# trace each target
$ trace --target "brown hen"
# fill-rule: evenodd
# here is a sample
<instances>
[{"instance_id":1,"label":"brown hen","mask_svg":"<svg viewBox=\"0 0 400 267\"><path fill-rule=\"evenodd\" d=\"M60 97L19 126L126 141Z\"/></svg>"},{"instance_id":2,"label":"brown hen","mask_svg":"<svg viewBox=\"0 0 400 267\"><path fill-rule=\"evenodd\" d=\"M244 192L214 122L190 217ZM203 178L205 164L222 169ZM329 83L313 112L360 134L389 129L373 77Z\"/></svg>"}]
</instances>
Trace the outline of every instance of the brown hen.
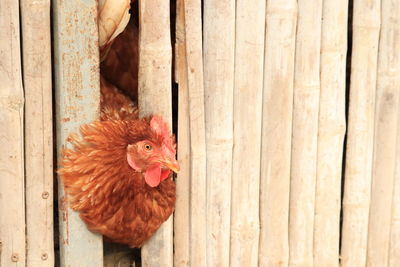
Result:
<instances>
[{"instance_id":1,"label":"brown hen","mask_svg":"<svg viewBox=\"0 0 400 267\"><path fill-rule=\"evenodd\" d=\"M71 135L68 141L74 146L63 150L62 167L59 171L61 176L70 206L77 211L90 230L101 233L113 242L126 244L132 247L140 247L160 226L173 213L175 202L175 183L170 177L171 171L179 171L179 166L175 158L175 141L166 123L158 116L139 119L135 108L130 100L102 78L102 111L101 120L81 126L81 135Z\"/></svg>"}]
</instances>

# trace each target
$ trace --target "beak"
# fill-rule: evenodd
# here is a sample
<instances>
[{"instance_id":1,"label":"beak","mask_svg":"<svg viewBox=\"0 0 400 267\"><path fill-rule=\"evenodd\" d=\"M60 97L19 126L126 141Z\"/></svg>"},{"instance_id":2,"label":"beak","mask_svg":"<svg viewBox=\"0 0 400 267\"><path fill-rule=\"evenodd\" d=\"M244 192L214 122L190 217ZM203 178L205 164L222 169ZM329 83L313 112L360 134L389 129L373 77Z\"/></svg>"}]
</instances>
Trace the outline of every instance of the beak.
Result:
<instances>
[{"instance_id":1,"label":"beak","mask_svg":"<svg viewBox=\"0 0 400 267\"><path fill-rule=\"evenodd\" d=\"M176 173L179 173L180 169L179 163L178 163L176 159L173 159L171 160L168 159L164 161L165 166L169 168L171 170Z\"/></svg>"}]
</instances>

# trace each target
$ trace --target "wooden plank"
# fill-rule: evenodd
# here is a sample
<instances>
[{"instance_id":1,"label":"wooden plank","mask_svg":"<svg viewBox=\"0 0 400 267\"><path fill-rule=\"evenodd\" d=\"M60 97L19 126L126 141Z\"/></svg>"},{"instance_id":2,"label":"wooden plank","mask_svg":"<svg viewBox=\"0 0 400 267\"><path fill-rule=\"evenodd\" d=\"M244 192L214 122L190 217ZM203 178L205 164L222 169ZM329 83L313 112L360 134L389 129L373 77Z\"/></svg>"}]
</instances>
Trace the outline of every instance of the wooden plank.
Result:
<instances>
[{"instance_id":1,"label":"wooden plank","mask_svg":"<svg viewBox=\"0 0 400 267\"><path fill-rule=\"evenodd\" d=\"M317 170L314 228L314 266L329 267L339 266L340 217L341 203L341 190L343 147L344 137L346 126L345 103L347 35L347 28L348 0L324 0L322 17L321 66L320 74L321 80L318 139Z\"/></svg>"},{"instance_id":2,"label":"wooden plank","mask_svg":"<svg viewBox=\"0 0 400 267\"><path fill-rule=\"evenodd\" d=\"M259 229L259 206L261 139L262 104L264 60L265 6L265 2L255 1L237 0L236 6L235 62L234 93L234 141L232 173L231 234L230 266L258 266Z\"/></svg>"},{"instance_id":3,"label":"wooden plank","mask_svg":"<svg viewBox=\"0 0 400 267\"><path fill-rule=\"evenodd\" d=\"M233 136L233 106L235 26L235 0L205 0L203 4L204 77L206 132L207 174L207 266L229 266L230 236L231 192L232 160Z\"/></svg>"},{"instance_id":4,"label":"wooden plank","mask_svg":"<svg viewBox=\"0 0 400 267\"><path fill-rule=\"evenodd\" d=\"M299 14L297 28L295 63L294 99L293 114L293 128L291 174L290 203L289 240L290 249L289 264L293 266L313 266L313 235L316 173L317 165L317 151L318 117L320 89L320 54L322 1L306 0L298 0Z\"/></svg>"},{"instance_id":5,"label":"wooden plank","mask_svg":"<svg viewBox=\"0 0 400 267\"><path fill-rule=\"evenodd\" d=\"M370 209L368 235L367 262L367 266L388 266L389 262L389 252L393 189L396 160L397 125L400 109L400 59L399 55L400 49L400 22L399 18L400 10L400 1L382 0L381 5L381 26L379 42L377 87L375 113L376 119L375 123L374 152L372 176L371 202Z\"/></svg>"},{"instance_id":6,"label":"wooden plank","mask_svg":"<svg viewBox=\"0 0 400 267\"><path fill-rule=\"evenodd\" d=\"M185 267L190 265L190 181L190 136L189 113L189 95L187 82L186 63L185 31L184 4L184 0L177 0L176 5L176 40L175 49L176 53L175 62L175 73L176 81L179 85L178 102L178 159L181 170L177 175L176 184L177 195L176 204L174 215L174 266L181 267Z\"/></svg>"},{"instance_id":7,"label":"wooden plank","mask_svg":"<svg viewBox=\"0 0 400 267\"><path fill-rule=\"evenodd\" d=\"M346 267L366 266L366 260L369 210L370 199L372 164L374 125L374 118L376 83L377 60L380 25L380 0L375 0L367 2L362 0L354 0L353 25L353 38L351 64L351 73L348 124L344 191L343 202L343 219L341 243L341 266Z\"/></svg>"},{"instance_id":8,"label":"wooden plank","mask_svg":"<svg viewBox=\"0 0 400 267\"><path fill-rule=\"evenodd\" d=\"M396 152L396 163L395 178L393 190L392 210L391 219L390 239L389 250L389 267L395 267L400 266L400 111L398 115L398 120Z\"/></svg>"},{"instance_id":9,"label":"wooden plank","mask_svg":"<svg viewBox=\"0 0 400 267\"><path fill-rule=\"evenodd\" d=\"M25 226L24 171L24 139L23 132L24 110L24 96L22 84L21 73L19 9L19 2L12 0L3 0L0 4L0 53L1 57L0 70L0 108L1 112L0 119L0 145L4 153L0 153L0 266L21 267L25 266Z\"/></svg>"},{"instance_id":10,"label":"wooden plank","mask_svg":"<svg viewBox=\"0 0 400 267\"><path fill-rule=\"evenodd\" d=\"M145 0L147 1L139 1L139 17L140 21L139 38L139 52L140 56L139 65L139 112L141 116L153 114L160 114L171 125L172 116L171 99L171 63L172 53L170 35L170 18L169 1ZM173 216L171 216L159 229L142 248L142 263L144 267L169 266L173 266Z\"/></svg>"},{"instance_id":11,"label":"wooden plank","mask_svg":"<svg viewBox=\"0 0 400 267\"><path fill-rule=\"evenodd\" d=\"M262 135L261 170L260 199L260 227L259 266L287 266L289 257L289 204L290 182L290 164L292 129L293 95L295 47L297 16L297 1L283 1L267 1L266 20L264 70L264 83Z\"/></svg>"},{"instance_id":12,"label":"wooden plank","mask_svg":"<svg viewBox=\"0 0 400 267\"><path fill-rule=\"evenodd\" d=\"M60 151L70 133L78 131L80 125L97 119L99 114L99 59L97 21L97 1L93 0L67 1L56 0L53 7L55 87L57 139L57 154L60 161ZM78 213L72 211L67 205L63 190L63 185L59 181L59 210L61 266L99 267L103 265L103 258L102 237L87 230L86 226L80 219Z\"/></svg>"},{"instance_id":13,"label":"wooden plank","mask_svg":"<svg viewBox=\"0 0 400 267\"><path fill-rule=\"evenodd\" d=\"M25 97L25 168L26 200L27 266L38 267L54 266L53 217L53 140L52 107L51 48L50 23L50 0L37 1L31 0L21 0L21 12L23 51L23 77Z\"/></svg>"},{"instance_id":14,"label":"wooden plank","mask_svg":"<svg viewBox=\"0 0 400 267\"><path fill-rule=\"evenodd\" d=\"M190 258L191 266L208 266L206 262L207 234L207 212L206 208L207 202L207 171L205 113L204 100L203 46L202 39L203 34L202 29L202 9L201 1L195 0L184 0L185 20L185 42L187 66L186 72L188 81L189 105L190 145L190 172L191 176L190 185Z\"/></svg>"}]
</instances>

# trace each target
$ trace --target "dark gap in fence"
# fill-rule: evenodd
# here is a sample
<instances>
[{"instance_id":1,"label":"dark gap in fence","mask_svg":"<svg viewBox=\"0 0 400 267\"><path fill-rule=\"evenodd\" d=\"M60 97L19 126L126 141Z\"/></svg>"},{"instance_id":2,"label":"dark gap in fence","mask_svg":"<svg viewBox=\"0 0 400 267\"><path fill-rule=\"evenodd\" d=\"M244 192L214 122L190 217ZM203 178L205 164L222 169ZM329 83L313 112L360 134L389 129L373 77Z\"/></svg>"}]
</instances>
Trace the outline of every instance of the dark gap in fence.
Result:
<instances>
[{"instance_id":1,"label":"dark gap in fence","mask_svg":"<svg viewBox=\"0 0 400 267\"><path fill-rule=\"evenodd\" d=\"M22 20L21 7L19 10L19 29L20 35L19 50L21 51L20 55L21 73L21 82L23 90L25 96L24 74L24 63L23 65L24 60L23 45L23 39L24 37L22 33L23 32L22 25ZM28 224L26 215L27 211L26 197L25 195L24 202L24 209L25 219L24 217L25 226L24 230L25 234L26 239L28 235L27 228L27 224ZM24 190L25 192L27 187L26 176L26 168L25 163L23 167L24 169ZM26 122L26 116L24 115L22 119L24 136L25 136ZM26 149L25 144L24 142L23 157L24 163L26 159ZM24 258L27 259L28 254L26 248ZM0 248L0 267L1 267L1 246ZM24 108L23 112L25 113L25 110L26 106L24 106Z\"/></svg>"},{"instance_id":2,"label":"dark gap in fence","mask_svg":"<svg viewBox=\"0 0 400 267\"><path fill-rule=\"evenodd\" d=\"M351 62L352 50L352 38L353 16L353 12L354 0L349 0L348 13L348 20L347 41L347 45L346 68L346 81L345 104L346 102L345 108L346 126L348 122L349 108L350 83L351 75L351 66L352 60ZM344 190L345 175L346 167L346 159L347 135L347 129L344 137L343 150L342 167L341 200L341 204L343 204ZM340 218L340 236L342 236L343 216L343 210L341 207ZM339 251L341 250L342 240L340 238L339 243ZM339 259L340 262L340 256Z\"/></svg>"},{"instance_id":3,"label":"dark gap in fence","mask_svg":"<svg viewBox=\"0 0 400 267\"><path fill-rule=\"evenodd\" d=\"M172 126L172 130L176 137L177 139L178 115L178 85L176 82L175 71L175 61L176 53L175 49L176 37L176 0L171 0L170 3L170 31L171 35L172 57L172 61L171 68L172 66L171 74L172 82L171 86L172 94L172 122L173 122Z\"/></svg>"},{"instance_id":4,"label":"dark gap in fence","mask_svg":"<svg viewBox=\"0 0 400 267\"><path fill-rule=\"evenodd\" d=\"M52 104L53 130L53 170L54 168L53 177L53 236L54 248L55 266L60 266L60 255L59 232L59 225L58 192L58 181L56 172L57 166L57 143L56 120L56 113L55 84L55 68L52 68ZM53 33L54 31L54 27L52 22L54 21L53 4L50 0L50 20L51 50L51 65L53 66L55 65L54 52L54 45L55 41Z\"/></svg>"}]
</instances>

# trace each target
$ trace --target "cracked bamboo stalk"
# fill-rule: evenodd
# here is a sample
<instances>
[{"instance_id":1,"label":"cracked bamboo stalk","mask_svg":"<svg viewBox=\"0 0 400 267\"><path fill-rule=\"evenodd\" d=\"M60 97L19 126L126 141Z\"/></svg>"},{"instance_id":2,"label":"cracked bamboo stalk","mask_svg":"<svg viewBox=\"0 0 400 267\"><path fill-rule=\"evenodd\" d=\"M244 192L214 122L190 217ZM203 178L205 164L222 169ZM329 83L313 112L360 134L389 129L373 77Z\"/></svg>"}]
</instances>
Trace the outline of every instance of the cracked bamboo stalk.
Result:
<instances>
[{"instance_id":1,"label":"cracked bamboo stalk","mask_svg":"<svg viewBox=\"0 0 400 267\"><path fill-rule=\"evenodd\" d=\"M351 63L351 72L348 125L343 203L343 220L341 242L341 266L346 267L366 267L366 262L368 227L368 222L370 199L372 164L375 102L377 61L380 23L380 0L373 0L368 2L361 0L355 0L353 15L353 39Z\"/></svg>"},{"instance_id":2,"label":"cracked bamboo stalk","mask_svg":"<svg viewBox=\"0 0 400 267\"><path fill-rule=\"evenodd\" d=\"M181 169L176 180L176 193L177 197L174 215L174 266L181 267L185 267L190 266L190 204L190 141L189 108L189 97L187 81L186 64L185 32L184 17L184 0L177 0L176 5L176 38L175 49L176 53L175 62L175 77L179 87L178 94L178 152L178 159Z\"/></svg>"},{"instance_id":3,"label":"cracked bamboo stalk","mask_svg":"<svg viewBox=\"0 0 400 267\"><path fill-rule=\"evenodd\" d=\"M343 146L346 125L345 108L346 66L348 0L323 0L321 55L321 83L319 117L317 171L314 228L314 266L329 267L337 267L339 262L340 219L341 199L341 189Z\"/></svg>"}]
</instances>

